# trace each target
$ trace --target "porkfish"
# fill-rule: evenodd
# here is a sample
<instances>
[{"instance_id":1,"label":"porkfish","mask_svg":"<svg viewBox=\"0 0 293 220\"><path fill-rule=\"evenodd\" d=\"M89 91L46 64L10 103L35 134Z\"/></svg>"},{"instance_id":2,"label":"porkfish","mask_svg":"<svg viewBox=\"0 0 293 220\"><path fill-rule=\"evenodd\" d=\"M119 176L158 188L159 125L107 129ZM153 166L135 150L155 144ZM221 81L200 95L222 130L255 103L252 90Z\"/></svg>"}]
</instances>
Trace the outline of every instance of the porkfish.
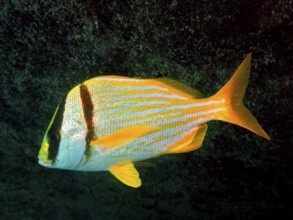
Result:
<instances>
[{"instance_id":1,"label":"porkfish","mask_svg":"<svg viewBox=\"0 0 293 220\"><path fill-rule=\"evenodd\" d=\"M169 78L148 79L132 78L120 76L101 76L90 79L74 87L63 99L58 106L46 131L39 153L39 163L45 167L84 171L108 171L124 184L136 188L142 185L138 172L134 165L150 165L144 160L162 155L191 152L199 148L202 144L208 127L207 122L213 120L219 120L229 122L245 128L266 139L270 139L252 114L243 104L243 97L249 81L251 54L248 54L229 81L214 95L207 98L202 97L200 92L177 81Z\"/></svg>"}]
</instances>

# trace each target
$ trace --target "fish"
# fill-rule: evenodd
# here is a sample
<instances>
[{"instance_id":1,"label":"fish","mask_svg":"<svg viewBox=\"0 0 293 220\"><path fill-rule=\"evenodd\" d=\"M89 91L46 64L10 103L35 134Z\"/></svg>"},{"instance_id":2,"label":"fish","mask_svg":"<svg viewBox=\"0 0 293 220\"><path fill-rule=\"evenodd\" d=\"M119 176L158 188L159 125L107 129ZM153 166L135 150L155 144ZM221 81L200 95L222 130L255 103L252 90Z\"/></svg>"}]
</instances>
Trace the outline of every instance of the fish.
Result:
<instances>
[{"instance_id":1,"label":"fish","mask_svg":"<svg viewBox=\"0 0 293 220\"><path fill-rule=\"evenodd\" d=\"M164 78L145 79L111 75L94 77L72 88L58 105L45 133L38 156L39 164L45 167L81 171L108 171L124 184L134 188L140 187L142 183L136 166L150 166L154 165L144 160L164 155L191 152L198 149L202 146L208 127L207 122L214 120L219 120L240 126L270 141L269 135L263 129L251 112L244 106L243 99L250 78L251 52L246 57L226 84L215 94L206 98L198 91L174 79Z\"/></svg>"}]
</instances>

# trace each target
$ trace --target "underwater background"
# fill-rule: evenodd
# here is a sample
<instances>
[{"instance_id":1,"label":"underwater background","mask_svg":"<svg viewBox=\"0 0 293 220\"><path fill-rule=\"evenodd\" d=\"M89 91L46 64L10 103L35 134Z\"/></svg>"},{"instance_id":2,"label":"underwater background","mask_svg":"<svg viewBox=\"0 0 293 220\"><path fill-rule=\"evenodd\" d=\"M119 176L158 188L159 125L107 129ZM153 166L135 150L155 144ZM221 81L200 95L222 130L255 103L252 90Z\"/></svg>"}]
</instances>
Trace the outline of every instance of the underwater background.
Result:
<instances>
[{"instance_id":1,"label":"underwater background","mask_svg":"<svg viewBox=\"0 0 293 220\"><path fill-rule=\"evenodd\" d=\"M293 29L291 0L228 1L148 0L121 1L69 0L55 1L35 0L29 1L8 0L0 2L0 81L1 85L0 108L0 219L194 219L289 219L293 217L293 179L292 158L293 154L292 109L292 49ZM251 78L245 98L246 105L273 140L268 141L242 128L224 122L214 121L208 123L209 128L202 148L191 153L164 156L150 160L156 164L156 168L138 168L144 185L135 189L123 185L108 172L79 172L44 168L39 165L37 157L44 133L58 104L66 93L76 85L94 76L111 74L144 78L171 77L199 90L206 96L213 95L230 78L242 60L249 52L253 52Z\"/></svg>"}]
</instances>

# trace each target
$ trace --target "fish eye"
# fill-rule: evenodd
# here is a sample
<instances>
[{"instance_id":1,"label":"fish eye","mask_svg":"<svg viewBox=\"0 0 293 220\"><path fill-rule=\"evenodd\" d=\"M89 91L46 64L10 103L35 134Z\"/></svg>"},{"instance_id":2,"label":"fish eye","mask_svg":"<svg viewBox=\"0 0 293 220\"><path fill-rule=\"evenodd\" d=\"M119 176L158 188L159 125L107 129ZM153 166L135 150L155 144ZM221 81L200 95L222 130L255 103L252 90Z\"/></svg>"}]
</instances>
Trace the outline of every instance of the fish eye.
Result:
<instances>
[{"instance_id":1,"label":"fish eye","mask_svg":"<svg viewBox=\"0 0 293 220\"><path fill-rule=\"evenodd\" d=\"M48 137L49 143L58 143L60 139L60 134L57 132L52 132L48 134Z\"/></svg>"}]
</instances>

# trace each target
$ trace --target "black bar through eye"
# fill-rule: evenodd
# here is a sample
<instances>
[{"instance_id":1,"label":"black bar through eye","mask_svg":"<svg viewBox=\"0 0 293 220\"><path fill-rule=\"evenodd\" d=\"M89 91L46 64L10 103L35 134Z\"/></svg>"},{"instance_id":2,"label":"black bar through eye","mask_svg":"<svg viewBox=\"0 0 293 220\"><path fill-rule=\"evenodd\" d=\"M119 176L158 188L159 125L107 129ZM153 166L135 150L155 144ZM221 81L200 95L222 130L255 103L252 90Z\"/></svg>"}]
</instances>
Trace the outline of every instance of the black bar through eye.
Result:
<instances>
[{"instance_id":1,"label":"black bar through eye","mask_svg":"<svg viewBox=\"0 0 293 220\"><path fill-rule=\"evenodd\" d=\"M65 109L66 100L67 96L65 97L64 97L62 101L59 105L58 109L50 129L49 130L47 135L49 146L48 159L53 161L53 163L54 163L57 156L58 155L59 147L61 139L62 138L60 133L63 121L63 116Z\"/></svg>"}]
</instances>

